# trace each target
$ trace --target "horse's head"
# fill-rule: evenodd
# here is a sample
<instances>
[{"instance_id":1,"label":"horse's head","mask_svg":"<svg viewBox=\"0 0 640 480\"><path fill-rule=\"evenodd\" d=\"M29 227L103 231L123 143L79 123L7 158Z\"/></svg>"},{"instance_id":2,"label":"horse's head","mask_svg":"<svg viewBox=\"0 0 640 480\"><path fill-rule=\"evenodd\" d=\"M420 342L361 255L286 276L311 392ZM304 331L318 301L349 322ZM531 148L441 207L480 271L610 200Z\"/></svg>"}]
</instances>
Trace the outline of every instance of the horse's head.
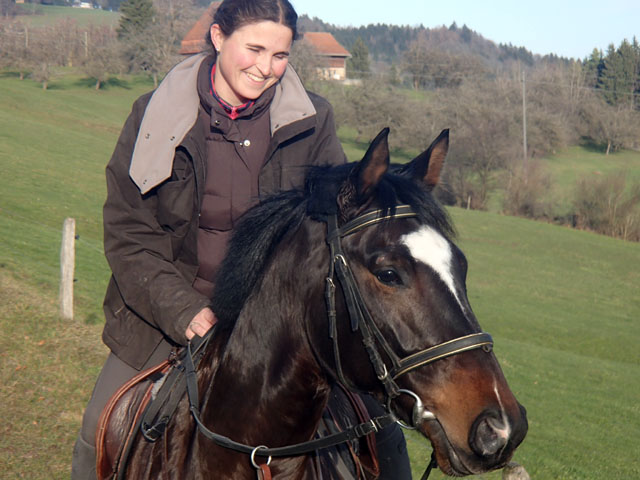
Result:
<instances>
[{"instance_id":1,"label":"horse's head","mask_svg":"<svg viewBox=\"0 0 640 480\"><path fill-rule=\"evenodd\" d=\"M371 392L388 404L405 423L412 424L432 442L440 469L451 475L476 474L504 466L527 432L526 414L509 388L496 358L491 350L491 337L483 333L468 301L465 284L467 264L464 254L452 241L453 231L445 212L432 198L431 191L438 181L448 147L448 131L444 131L423 154L405 166L390 166L387 139L388 130L384 130L372 143L362 161L352 166L342 179L318 177L309 181L309 189L316 198L311 200L310 209L327 220L327 238L332 253L326 290L328 310L338 312L332 340L327 340L326 325L320 318L325 312L318 313L312 327L311 341L322 363L334 376L359 389ZM414 408L420 401L425 409Z\"/></svg>"}]
</instances>

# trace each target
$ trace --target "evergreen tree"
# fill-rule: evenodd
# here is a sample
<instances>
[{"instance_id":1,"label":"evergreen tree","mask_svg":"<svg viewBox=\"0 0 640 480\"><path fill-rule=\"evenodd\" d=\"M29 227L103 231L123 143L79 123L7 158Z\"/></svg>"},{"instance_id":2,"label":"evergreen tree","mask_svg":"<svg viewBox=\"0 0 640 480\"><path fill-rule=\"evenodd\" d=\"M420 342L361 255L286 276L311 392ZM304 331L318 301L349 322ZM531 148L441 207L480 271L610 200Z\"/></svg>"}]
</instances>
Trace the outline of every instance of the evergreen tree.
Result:
<instances>
[{"instance_id":1,"label":"evergreen tree","mask_svg":"<svg viewBox=\"0 0 640 480\"><path fill-rule=\"evenodd\" d=\"M467 27L464 23L460 34L460 38L466 43L471 43L473 35L473 34L472 30Z\"/></svg>"},{"instance_id":2,"label":"evergreen tree","mask_svg":"<svg viewBox=\"0 0 640 480\"><path fill-rule=\"evenodd\" d=\"M152 24L154 15L154 9L152 0L126 0L120 4L120 11L121 15L119 25L117 31L119 39L123 39L142 32Z\"/></svg>"},{"instance_id":3,"label":"evergreen tree","mask_svg":"<svg viewBox=\"0 0 640 480\"><path fill-rule=\"evenodd\" d=\"M611 44L604 59L604 65L599 78L598 87L602 89L603 96L608 103L614 106L627 105L634 107L634 94L638 88L638 73L640 62L640 58L637 53L638 49L633 46L625 39L617 49Z\"/></svg>"},{"instance_id":4,"label":"evergreen tree","mask_svg":"<svg viewBox=\"0 0 640 480\"><path fill-rule=\"evenodd\" d=\"M348 60L348 67L349 77L354 78L362 78L368 76L370 72L369 52L367 47L361 37L358 37L352 47L350 52L352 56Z\"/></svg>"},{"instance_id":5,"label":"evergreen tree","mask_svg":"<svg viewBox=\"0 0 640 480\"><path fill-rule=\"evenodd\" d=\"M583 66L585 77L586 82L589 87L596 87L598 83L601 73L604 67L604 61L602 51L596 48L595 47L590 56L583 61Z\"/></svg>"}]
</instances>

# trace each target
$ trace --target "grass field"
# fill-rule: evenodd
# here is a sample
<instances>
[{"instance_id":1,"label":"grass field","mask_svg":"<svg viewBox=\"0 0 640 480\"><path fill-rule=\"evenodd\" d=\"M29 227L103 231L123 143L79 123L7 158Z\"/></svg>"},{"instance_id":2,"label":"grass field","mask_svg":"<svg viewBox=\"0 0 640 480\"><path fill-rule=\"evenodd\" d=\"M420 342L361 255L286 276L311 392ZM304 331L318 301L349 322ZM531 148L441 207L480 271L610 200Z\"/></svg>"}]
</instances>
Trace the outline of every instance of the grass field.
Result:
<instances>
[{"instance_id":1,"label":"grass field","mask_svg":"<svg viewBox=\"0 0 640 480\"><path fill-rule=\"evenodd\" d=\"M48 26L68 18L74 20L78 26L85 27L89 25L101 25L117 27L120 15L118 12L113 12L95 9L76 8L63 6L41 5L35 4L24 4L20 6L22 10L28 13L24 15L18 15L17 18L28 25L35 27Z\"/></svg>"},{"instance_id":2,"label":"grass field","mask_svg":"<svg viewBox=\"0 0 640 480\"><path fill-rule=\"evenodd\" d=\"M56 277L61 228L65 218L72 215L76 220L78 266L76 271L78 306L83 315L101 318L101 306L93 300L102 296L107 276L107 268L102 256L101 206L105 195L104 168L132 102L138 95L153 88L145 79L134 79L118 86L92 93L86 82L74 77L60 77L52 84L50 91L42 91L36 83L20 80L10 75L0 78L0 158L5 171L15 173L4 179L0 188L0 236L3 241L0 263L13 270L19 270L39 285L52 287ZM21 261L25 257L34 260L26 265Z\"/></svg>"},{"instance_id":3,"label":"grass field","mask_svg":"<svg viewBox=\"0 0 640 480\"><path fill-rule=\"evenodd\" d=\"M573 146L549 158L539 159L551 175L553 182L551 194L555 201L561 213L569 208L577 179L601 178L612 174L623 173L627 181L628 188L633 183L640 184L640 153L629 151L616 152L606 155L601 152L584 147Z\"/></svg>"},{"instance_id":4,"label":"grass field","mask_svg":"<svg viewBox=\"0 0 640 480\"><path fill-rule=\"evenodd\" d=\"M101 207L104 197L103 170L133 99L152 87L145 79L122 79L97 92L87 82L69 75L55 79L49 91L43 91L38 84L0 74L0 166L5 177L0 182L0 436L0 479L68 479L71 449L84 406L106 352L99 339L102 319L101 303L108 275L101 248ZM459 242L470 262L468 285L470 300L483 327L494 336L496 353L514 392L527 409L531 430L515 457L536 480L556 479L595 480L640 478L640 295L640 245L551 225L486 213L451 209L459 231ZM77 219L76 319L66 323L58 318L56 302L60 237L63 220L69 215ZM431 450L423 439L408 437L416 478L420 477ZM350 159L360 154L362 146L349 139L349 131L340 133ZM562 157L548 160L567 173L576 166L564 167ZM566 161L581 162L578 149ZM499 472L477 477L498 480ZM593 156L593 168L604 169ZM437 471L432 478L444 478Z\"/></svg>"}]
</instances>

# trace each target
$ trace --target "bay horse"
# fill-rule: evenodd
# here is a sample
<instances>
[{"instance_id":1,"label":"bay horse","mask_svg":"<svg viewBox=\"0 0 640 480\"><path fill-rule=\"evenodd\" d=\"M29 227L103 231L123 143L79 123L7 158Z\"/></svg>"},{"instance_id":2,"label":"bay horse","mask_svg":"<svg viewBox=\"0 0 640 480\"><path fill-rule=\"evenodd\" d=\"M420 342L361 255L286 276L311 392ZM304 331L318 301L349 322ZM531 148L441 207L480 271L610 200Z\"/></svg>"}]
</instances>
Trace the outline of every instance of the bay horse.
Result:
<instances>
[{"instance_id":1,"label":"bay horse","mask_svg":"<svg viewBox=\"0 0 640 480\"><path fill-rule=\"evenodd\" d=\"M526 413L509 388L491 346L491 337L482 331L468 301L465 284L467 264L464 254L453 242L454 229L444 209L432 198L449 146L448 130L443 131L428 149L407 165L390 165L386 128L374 139L360 163L311 170L304 188L275 195L247 212L234 235L219 275L212 305L218 319L217 331L204 350L194 382L199 393L192 406L183 398L161 439L153 444L137 436L130 455L125 477L132 479L255 479L257 463L270 461L270 471L275 479L311 479L308 455L266 458L279 448L313 439L333 383L339 380L351 390L370 393L403 423L418 429L431 442L438 468L450 476L477 474L505 466L527 433ZM222 447L203 434L206 430L252 448L252 455ZM123 429L116 415L109 429Z\"/></svg>"}]
</instances>

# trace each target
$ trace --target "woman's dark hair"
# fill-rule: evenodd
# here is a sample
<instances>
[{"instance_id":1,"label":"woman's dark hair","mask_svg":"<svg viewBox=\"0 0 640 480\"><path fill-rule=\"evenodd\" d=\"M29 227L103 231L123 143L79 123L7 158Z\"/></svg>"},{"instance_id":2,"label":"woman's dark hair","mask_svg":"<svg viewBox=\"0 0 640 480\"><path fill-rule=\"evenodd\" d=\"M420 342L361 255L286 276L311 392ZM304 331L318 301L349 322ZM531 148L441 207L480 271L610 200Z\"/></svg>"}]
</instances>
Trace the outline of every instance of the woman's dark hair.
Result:
<instances>
[{"instance_id":1,"label":"woman's dark hair","mask_svg":"<svg viewBox=\"0 0 640 480\"><path fill-rule=\"evenodd\" d=\"M212 24L218 24L221 30L226 36L230 36L236 29L248 24L264 21L272 21L283 25L291 29L293 41L298 38L297 25L298 16L294 8L288 0L224 0L217 9L214 15ZM207 34L207 45L211 44L210 30Z\"/></svg>"}]
</instances>

